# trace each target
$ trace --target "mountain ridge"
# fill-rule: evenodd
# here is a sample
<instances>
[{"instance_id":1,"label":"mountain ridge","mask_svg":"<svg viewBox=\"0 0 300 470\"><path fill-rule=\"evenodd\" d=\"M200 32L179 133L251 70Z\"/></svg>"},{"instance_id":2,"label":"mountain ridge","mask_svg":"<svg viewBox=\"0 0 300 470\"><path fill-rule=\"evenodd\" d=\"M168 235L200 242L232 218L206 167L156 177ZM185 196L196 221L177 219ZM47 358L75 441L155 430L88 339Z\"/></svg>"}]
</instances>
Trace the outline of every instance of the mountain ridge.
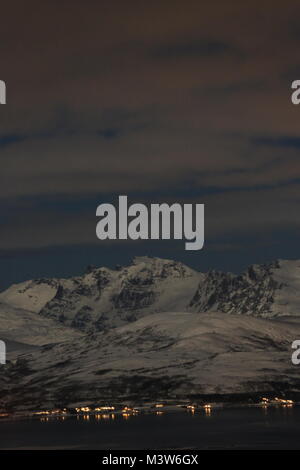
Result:
<instances>
[{"instance_id":1,"label":"mountain ridge","mask_svg":"<svg viewBox=\"0 0 300 470\"><path fill-rule=\"evenodd\" d=\"M146 257L137 257L130 266L119 267L115 270L103 267L97 268L90 268L84 275L66 279L40 279L28 281L12 286L0 294L0 301L14 307L32 311L42 316L54 319L67 326L87 331L107 329L127 323L147 314L173 309L178 311L183 310L192 297L203 275L179 262Z\"/></svg>"},{"instance_id":2,"label":"mountain ridge","mask_svg":"<svg viewBox=\"0 0 300 470\"><path fill-rule=\"evenodd\" d=\"M84 331L99 331L117 327L152 313L171 311L203 312L212 311L268 317L284 315L298 315L300 311L300 260L277 260L270 263L250 266L241 274L227 273L213 270L206 273L201 273L177 261L146 257L136 257L129 266L119 266L114 269L103 267L91 267L82 275L64 279L54 278L42 278L13 285L0 294L0 302L11 307L33 312L43 317L49 318L65 326Z\"/></svg>"}]
</instances>

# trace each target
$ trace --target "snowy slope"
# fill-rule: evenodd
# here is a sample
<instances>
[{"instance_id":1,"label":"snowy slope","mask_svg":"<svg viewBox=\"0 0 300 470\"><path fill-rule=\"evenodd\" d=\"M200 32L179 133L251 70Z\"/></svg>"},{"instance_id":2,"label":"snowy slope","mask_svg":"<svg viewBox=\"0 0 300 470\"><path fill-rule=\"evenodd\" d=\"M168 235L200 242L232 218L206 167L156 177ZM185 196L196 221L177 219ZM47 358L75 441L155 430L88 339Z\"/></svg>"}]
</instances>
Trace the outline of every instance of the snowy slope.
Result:
<instances>
[{"instance_id":1,"label":"snowy slope","mask_svg":"<svg viewBox=\"0 0 300 470\"><path fill-rule=\"evenodd\" d=\"M250 314L265 317L271 317L283 315L300 315L300 260L279 260L272 263L264 265L252 265L245 272L240 275L211 271L205 275L189 305L188 310L199 312L215 310L229 313Z\"/></svg>"},{"instance_id":2,"label":"snowy slope","mask_svg":"<svg viewBox=\"0 0 300 470\"><path fill-rule=\"evenodd\" d=\"M83 337L77 341L43 348L38 352L23 355L15 365L10 365L6 371L9 381L9 393L3 397L7 405L17 409L58 406L73 406L77 403L93 403L120 400L132 400L140 403L146 400L192 398L204 394L229 394L274 391L281 393L292 390L300 391L299 368L291 364L291 342L300 336L300 317L292 321L278 320L268 320L242 315L226 315L219 313L177 313L151 314L130 324L112 330Z\"/></svg>"},{"instance_id":3,"label":"snowy slope","mask_svg":"<svg viewBox=\"0 0 300 470\"><path fill-rule=\"evenodd\" d=\"M275 314L281 314L283 313L291 315L300 313L300 260L295 261L279 260L279 268L273 270L274 281L281 287L275 291L274 305L271 311Z\"/></svg>"},{"instance_id":4,"label":"snowy slope","mask_svg":"<svg viewBox=\"0 0 300 470\"><path fill-rule=\"evenodd\" d=\"M26 281L22 283L13 285L7 289L7 290L0 294L0 301L10 305L11 306L38 313L44 305L52 299L56 295L57 289L57 282L49 280L40 280L36 281Z\"/></svg>"},{"instance_id":5,"label":"snowy slope","mask_svg":"<svg viewBox=\"0 0 300 470\"><path fill-rule=\"evenodd\" d=\"M37 314L32 312L10 306L0 302L0 339L7 341L10 341L22 343L29 345L44 345L50 343L60 342L78 338L82 336L80 332L70 328L68 328L50 319L43 318Z\"/></svg>"}]
</instances>

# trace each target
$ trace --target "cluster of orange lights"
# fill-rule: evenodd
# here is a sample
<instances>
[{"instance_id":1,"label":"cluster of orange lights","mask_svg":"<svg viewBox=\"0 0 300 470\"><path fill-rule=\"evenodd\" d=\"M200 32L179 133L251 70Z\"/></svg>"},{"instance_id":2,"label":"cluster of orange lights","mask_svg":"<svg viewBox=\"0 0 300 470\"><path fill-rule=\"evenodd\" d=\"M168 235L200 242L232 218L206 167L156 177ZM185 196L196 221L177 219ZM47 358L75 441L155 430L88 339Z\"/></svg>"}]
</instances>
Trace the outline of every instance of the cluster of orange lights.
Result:
<instances>
[{"instance_id":1,"label":"cluster of orange lights","mask_svg":"<svg viewBox=\"0 0 300 470\"><path fill-rule=\"evenodd\" d=\"M76 412L79 413L86 413L97 412L101 412L114 411L115 409L115 407L111 406L99 406L95 408L94 409L90 407L79 407L75 408Z\"/></svg>"},{"instance_id":2,"label":"cluster of orange lights","mask_svg":"<svg viewBox=\"0 0 300 470\"><path fill-rule=\"evenodd\" d=\"M286 407L291 407L294 405L294 401L276 397L273 399L269 399L265 397L264 396L261 400L261 404L264 406L273 405L273 404L278 405L276 404Z\"/></svg>"},{"instance_id":3,"label":"cluster of orange lights","mask_svg":"<svg viewBox=\"0 0 300 470\"><path fill-rule=\"evenodd\" d=\"M78 408L75 408L76 412L78 413L82 412L84 413L88 413L92 411L92 408L88 407L82 407Z\"/></svg>"},{"instance_id":4,"label":"cluster of orange lights","mask_svg":"<svg viewBox=\"0 0 300 470\"><path fill-rule=\"evenodd\" d=\"M113 413L115 410L115 406L98 406L94 408L88 406L76 407L75 409L78 419L81 415L83 419L88 420L91 414L93 414L97 420L104 419L115 419L115 414ZM58 417L62 417L67 414L67 409L60 410L59 408L54 410L48 410L35 412L34 415L40 416L42 421L47 421L49 417L54 416ZM131 416L137 415L139 412L139 410L125 405L121 411L121 415L126 419Z\"/></svg>"},{"instance_id":5,"label":"cluster of orange lights","mask_svg":"<svg viewBox=\"0 0 300 470\"><path fill-rule=\"evenodd\" d=\"M94 410L95 411L114 411L115 409L115 407L111 406L104 406L100 407L96 407Z\"/></svg>"},{"instance_id":6,"label":"cluster of orange lights","mask_svg":"<svg viewBox=\"0 0 300 470\"><path fill-rule=\"evenodd\" d=\"M125 406L122 411L122 414L123 418L127 419L131 416L137 415L140 412L137 409L126 406Z\"/></svg>"},{"instance_id":7,"label":"cluster of orange lights","mask_svg":"<svg viewBox=\"0 0 300 470\"><path fill-rule=\"evenodd\" d=\"M199 408L203 408L205 412L207 415L211 414L212 406L209 404L205 404ZM188 411L189 411L193 414L194 414L197 407L196 405L187 405L186 407Z\"/></svg>"},{"instance_id":8,"label":"cluster of orange lights","mask_svg":"<svg viewBox=\"0 0 300 470\"><path fill-rule=\"evenodd\" d=\"M48 416L59 415L65 415L67 414L67 410L65 409L56 409L52 410L40 411L34 413L34 415Z\"/></svg>"}]
</instances>

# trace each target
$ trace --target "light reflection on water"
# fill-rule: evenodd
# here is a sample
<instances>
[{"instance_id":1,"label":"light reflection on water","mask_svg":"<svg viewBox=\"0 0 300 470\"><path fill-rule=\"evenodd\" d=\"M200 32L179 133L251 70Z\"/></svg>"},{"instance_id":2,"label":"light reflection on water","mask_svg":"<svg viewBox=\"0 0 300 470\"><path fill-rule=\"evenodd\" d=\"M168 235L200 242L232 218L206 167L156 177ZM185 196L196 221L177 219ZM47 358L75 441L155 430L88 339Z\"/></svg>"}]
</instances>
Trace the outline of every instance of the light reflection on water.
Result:
<instances>
[{"instance_id":1,"label":"light reflection on water","mask_svg":"<svg viewBox=\"0 0 300 470\"><path fill-rule=\"evenodd\" d=\"M205 449L300 449L300 442L298 438L300 431L300 407L264 406L248 408L223 408L191 409L187 411L171 412L161 410L154 410L150 413L108 412L90 414L84 413L73 416L45 416L37 418L2 422L0 420L1 449L10 449L26 448L30 449L47 448L110 449L174 449L178 448Z\"/></svg>"}]
</instances>

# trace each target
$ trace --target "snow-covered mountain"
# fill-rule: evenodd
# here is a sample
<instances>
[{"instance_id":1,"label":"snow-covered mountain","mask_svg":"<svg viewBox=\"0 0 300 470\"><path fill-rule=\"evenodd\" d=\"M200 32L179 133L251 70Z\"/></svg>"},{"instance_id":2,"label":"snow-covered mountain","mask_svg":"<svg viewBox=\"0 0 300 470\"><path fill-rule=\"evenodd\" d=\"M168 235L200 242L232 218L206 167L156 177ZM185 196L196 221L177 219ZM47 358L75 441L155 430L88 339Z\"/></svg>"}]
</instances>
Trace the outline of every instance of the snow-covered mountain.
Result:
<instances>
[{"instance_id":1,"label":"snow-covered mountain","mask_svg":"<svg viewBox=\"0 0 300 470\"><path fill-rule=\"evenodd\" d=\"M253 265L240 275L211 271L207 273L200 273L176 261L145 257L134 258L132 265L114 269L90 267L84 275L67 279L37 279L14 285L0 294L0 313L4 306L32 313L54 320L58 324L85 331L99 331L123 325L150 314L159 312L176 311L206 312L211 311L239 314L248 314L265 317L285 315L300 315L300 260L281 260L265 265ZM0 316L0 331L6 329L5 318Z\"/></svg>"},{"instance_id":2,"label":"snow-covered mountain","mask_svg":"<svg viewBox=\"0 0 300 470\"><path fill-rule=\"evenodd\" d=\"M150 313L174 310L175 311L185 310L204 275L191 269L179 262L154 258L140 257L135 259L130 266L115 269L101 268L91 268L82 276L65 279L41 279L29 281L14 285L0 294L0 301L15 308L21 308L58 321L65 325L84 330L100 330L125 324Z\"/></svg>"},{"instance_id":3,"label":"snow-covered mountain","mask_svg":"<svg viewBox=\"0 0 300 470\"><path fill-rule=\"evenodd\" d=\"M219 313L182 313L175 312L149 315L125 326L83 337L63 344L49 345L19 357L16 363L6 367L5 374L7 392L1 392L4 408L23 409L52 408L58 406L73 407L81 403L103 403L130 400L138 404L148 400L185 399L195 399L201 395L214 394L252 394L270 392L280 393L300 391L299 368L291 363L291 343L296 338L300 338L300 324L299 317L290 321L292 317L270 320L241 315L226 315Z\"/></svg>"},{"instance_id":4,"label":"snow-covered mountain","mask_svg":"<svg viewBox=\"0 0 300 470\"><path fill-rule=\"evenodd\" d=\"M85 275L67 279L38 279L14 285L0 294L0 338L8 341L12 346L7 365L0 370L1 398L5 406L17 409L45 407L111 400L139 400L195 397L201 395L296 391L300 393L300 383L298 367L291 364L291 343L300 336L300 261L278 261L265 265L253 265L240 275L216 272L200 273L176 261L144 257L136 258L130 266L113 269L103 268L89 268Z\"/></svg>"},{"instance_id":5,"label":"snow-covered mountain","mask_svg":"<svg viewBox=\"0 0 300 470\"><path fill-rule=\"evenodd\" d=\"M214 310L229 313L249 314L264 317L272 317L284 315L300 315L300 260L279 260L272 263L261 265L252 265L245 272L240 275L211 271L205 275L188 307L189 310L201 312Z\"/></svg>"}]
</instances>

